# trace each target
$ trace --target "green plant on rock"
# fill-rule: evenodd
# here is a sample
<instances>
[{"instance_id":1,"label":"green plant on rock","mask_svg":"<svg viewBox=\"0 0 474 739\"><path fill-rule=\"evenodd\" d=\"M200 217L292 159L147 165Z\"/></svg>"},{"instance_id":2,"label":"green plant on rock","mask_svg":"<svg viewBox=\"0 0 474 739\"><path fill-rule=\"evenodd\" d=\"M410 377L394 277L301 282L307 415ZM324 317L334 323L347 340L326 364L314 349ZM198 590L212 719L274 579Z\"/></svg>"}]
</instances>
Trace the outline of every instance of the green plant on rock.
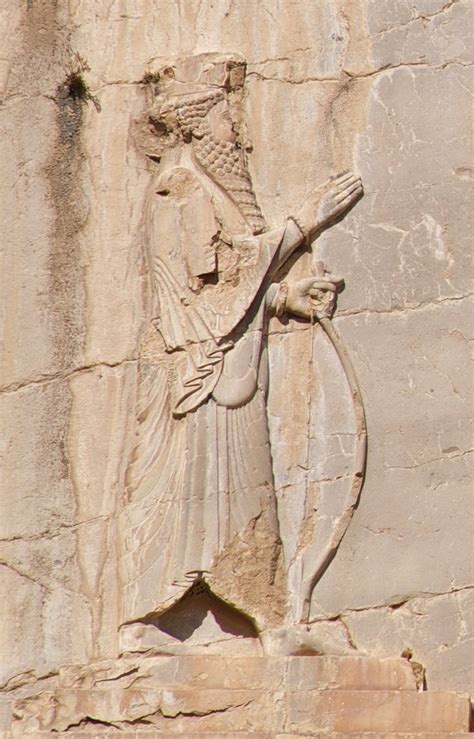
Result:
<instances>
[{"instance_id":1,"label":"green plant on rock","mask_svg":"<svg viewBox=\"0 0 474 739\"><path fill-rule=\"evenodd\" d=\"M92 94L91 90L84 77L84 73L90 72L90 66L86 60L77 52L75 52L67 66L67 74L64 86L68 97L88 103L90 100L93 104L98 112L101 108L98 98Z\"/></svg>"},{"instance_id":2,"label":"green plant on rock","mask_svg":"<svg viewBox=\"0 0 474 739\"><path fill-rule=\"evenodd\" d=\"M154 94L158 95L160 91L160 73L146 72L141 81L142 84L146 86L151 86Z\"/></svg>"}]
</instances>

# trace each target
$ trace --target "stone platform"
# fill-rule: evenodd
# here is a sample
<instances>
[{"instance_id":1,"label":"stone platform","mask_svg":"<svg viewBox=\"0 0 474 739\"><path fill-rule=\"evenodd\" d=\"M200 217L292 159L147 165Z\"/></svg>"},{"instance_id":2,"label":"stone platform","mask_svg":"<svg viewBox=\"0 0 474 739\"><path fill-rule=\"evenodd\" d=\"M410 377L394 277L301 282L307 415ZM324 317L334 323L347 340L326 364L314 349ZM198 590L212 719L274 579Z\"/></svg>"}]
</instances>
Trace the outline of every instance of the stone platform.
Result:
<instances>
[{"instance_id":1,"label":"stone platform","mask_svg":"<svg viewBox=\"0 0 474 739\"><path fill-rule=\"evenodd\" d=\"M83 666L67 666L60 670L54 689L45 690L16 700L12 705L12 729L3 734L3 739L18 739L23 736L50 737L85 737L101 739L117 734L123 739L147 738L179 735L197 739L202 736L211 739L252 736L256 738L301 736L322 737L380 737L389 736L418 737L467 736L470 723L470 702L465 698L445 692L419 691L411 665L405 660L356 657L300 656L284 658L254 657L222 657L213 656L163 656L120 659Z\"/></svg>"}]
</instances>

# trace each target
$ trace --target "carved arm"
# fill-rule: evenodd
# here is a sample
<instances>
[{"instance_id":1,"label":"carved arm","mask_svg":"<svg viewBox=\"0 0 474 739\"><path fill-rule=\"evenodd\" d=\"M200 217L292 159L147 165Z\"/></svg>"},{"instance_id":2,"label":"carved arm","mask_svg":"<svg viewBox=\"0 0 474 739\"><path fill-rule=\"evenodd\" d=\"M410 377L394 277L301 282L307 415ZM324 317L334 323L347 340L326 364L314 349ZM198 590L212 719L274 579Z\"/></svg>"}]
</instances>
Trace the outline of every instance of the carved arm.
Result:
<instances>
[{"instance_id":1,"label":"carved arm","mask_svg":"<svg viewBox=\"0 0 474 739\"><path fill-rule=\"evenodd\" d=\"M326 181L315 189L303 204L293 219L298 226L308 244L316 235L329 226L349 209L363 194L362 179L351 172L344 172Z\"/></svg>"}]
</instances>

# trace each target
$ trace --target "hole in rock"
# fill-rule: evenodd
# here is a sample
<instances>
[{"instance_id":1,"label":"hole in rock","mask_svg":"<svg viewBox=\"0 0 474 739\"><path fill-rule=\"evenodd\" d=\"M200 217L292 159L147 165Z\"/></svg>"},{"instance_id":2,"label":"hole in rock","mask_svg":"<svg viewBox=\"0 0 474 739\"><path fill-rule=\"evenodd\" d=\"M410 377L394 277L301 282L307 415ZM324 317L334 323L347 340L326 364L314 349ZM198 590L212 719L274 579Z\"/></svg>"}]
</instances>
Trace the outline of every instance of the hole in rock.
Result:
<instances>
[{"instance_id":1,"label":"hole in rock","mask_svg":"<svg viewBox=\"0 0 474 739\"><path fill-rule=\"evenodd\" d=\"M207 273L201 275L200 278L202 280L202 284L205 285L209 284L210 285L217 285L219 281L219 277L217 273Z\"/></svg>"},{"instance_id":2,"label":"hole in rock","mask_svg":"<svg viewBox=\"0 0 474 739\"><path fill-rule=\"evenodd\" d=\"M258 634L252 620L213 594L205 580L197 580L178 602L167 611L158 616L147 619L146 623L156 626L161 631L178 640L184 642L197 637L210 639L225 635L238 637L258 639Z\"/></svg>"}]
</instances>

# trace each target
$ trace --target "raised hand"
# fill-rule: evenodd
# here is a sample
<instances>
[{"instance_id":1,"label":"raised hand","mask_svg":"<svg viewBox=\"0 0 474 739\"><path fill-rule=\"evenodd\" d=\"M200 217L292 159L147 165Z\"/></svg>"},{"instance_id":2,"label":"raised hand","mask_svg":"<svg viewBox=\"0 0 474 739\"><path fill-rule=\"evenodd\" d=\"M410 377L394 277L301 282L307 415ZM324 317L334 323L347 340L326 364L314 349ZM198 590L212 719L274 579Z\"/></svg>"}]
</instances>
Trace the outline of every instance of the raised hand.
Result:
<instances>
[{"instance_id":1,"label":"raised hand","mask_svg":"<svg viewBox=\"0 0 474 739\"><path fill-rule=\"evenodd\" d=\"M314 190L296 215L295 220L307 238L311 238L329 225L351 207L363 195L363 185L360 177L351 172L344 172L330 179Z\"/></svg>"},{"instance_id":2,"label":"raised hand","mask_svg":"<svg viewBox=\"0 0 474 739\"><path fill-rule=\"evenodd\" d=\"M325 194L321 197L317 214L317 226L319 229L324 227L341 215L363 194L363 188L361 178L350 172L346 172L337 176L325 185L330 187Z\"/></svg>"}]
</instances>

